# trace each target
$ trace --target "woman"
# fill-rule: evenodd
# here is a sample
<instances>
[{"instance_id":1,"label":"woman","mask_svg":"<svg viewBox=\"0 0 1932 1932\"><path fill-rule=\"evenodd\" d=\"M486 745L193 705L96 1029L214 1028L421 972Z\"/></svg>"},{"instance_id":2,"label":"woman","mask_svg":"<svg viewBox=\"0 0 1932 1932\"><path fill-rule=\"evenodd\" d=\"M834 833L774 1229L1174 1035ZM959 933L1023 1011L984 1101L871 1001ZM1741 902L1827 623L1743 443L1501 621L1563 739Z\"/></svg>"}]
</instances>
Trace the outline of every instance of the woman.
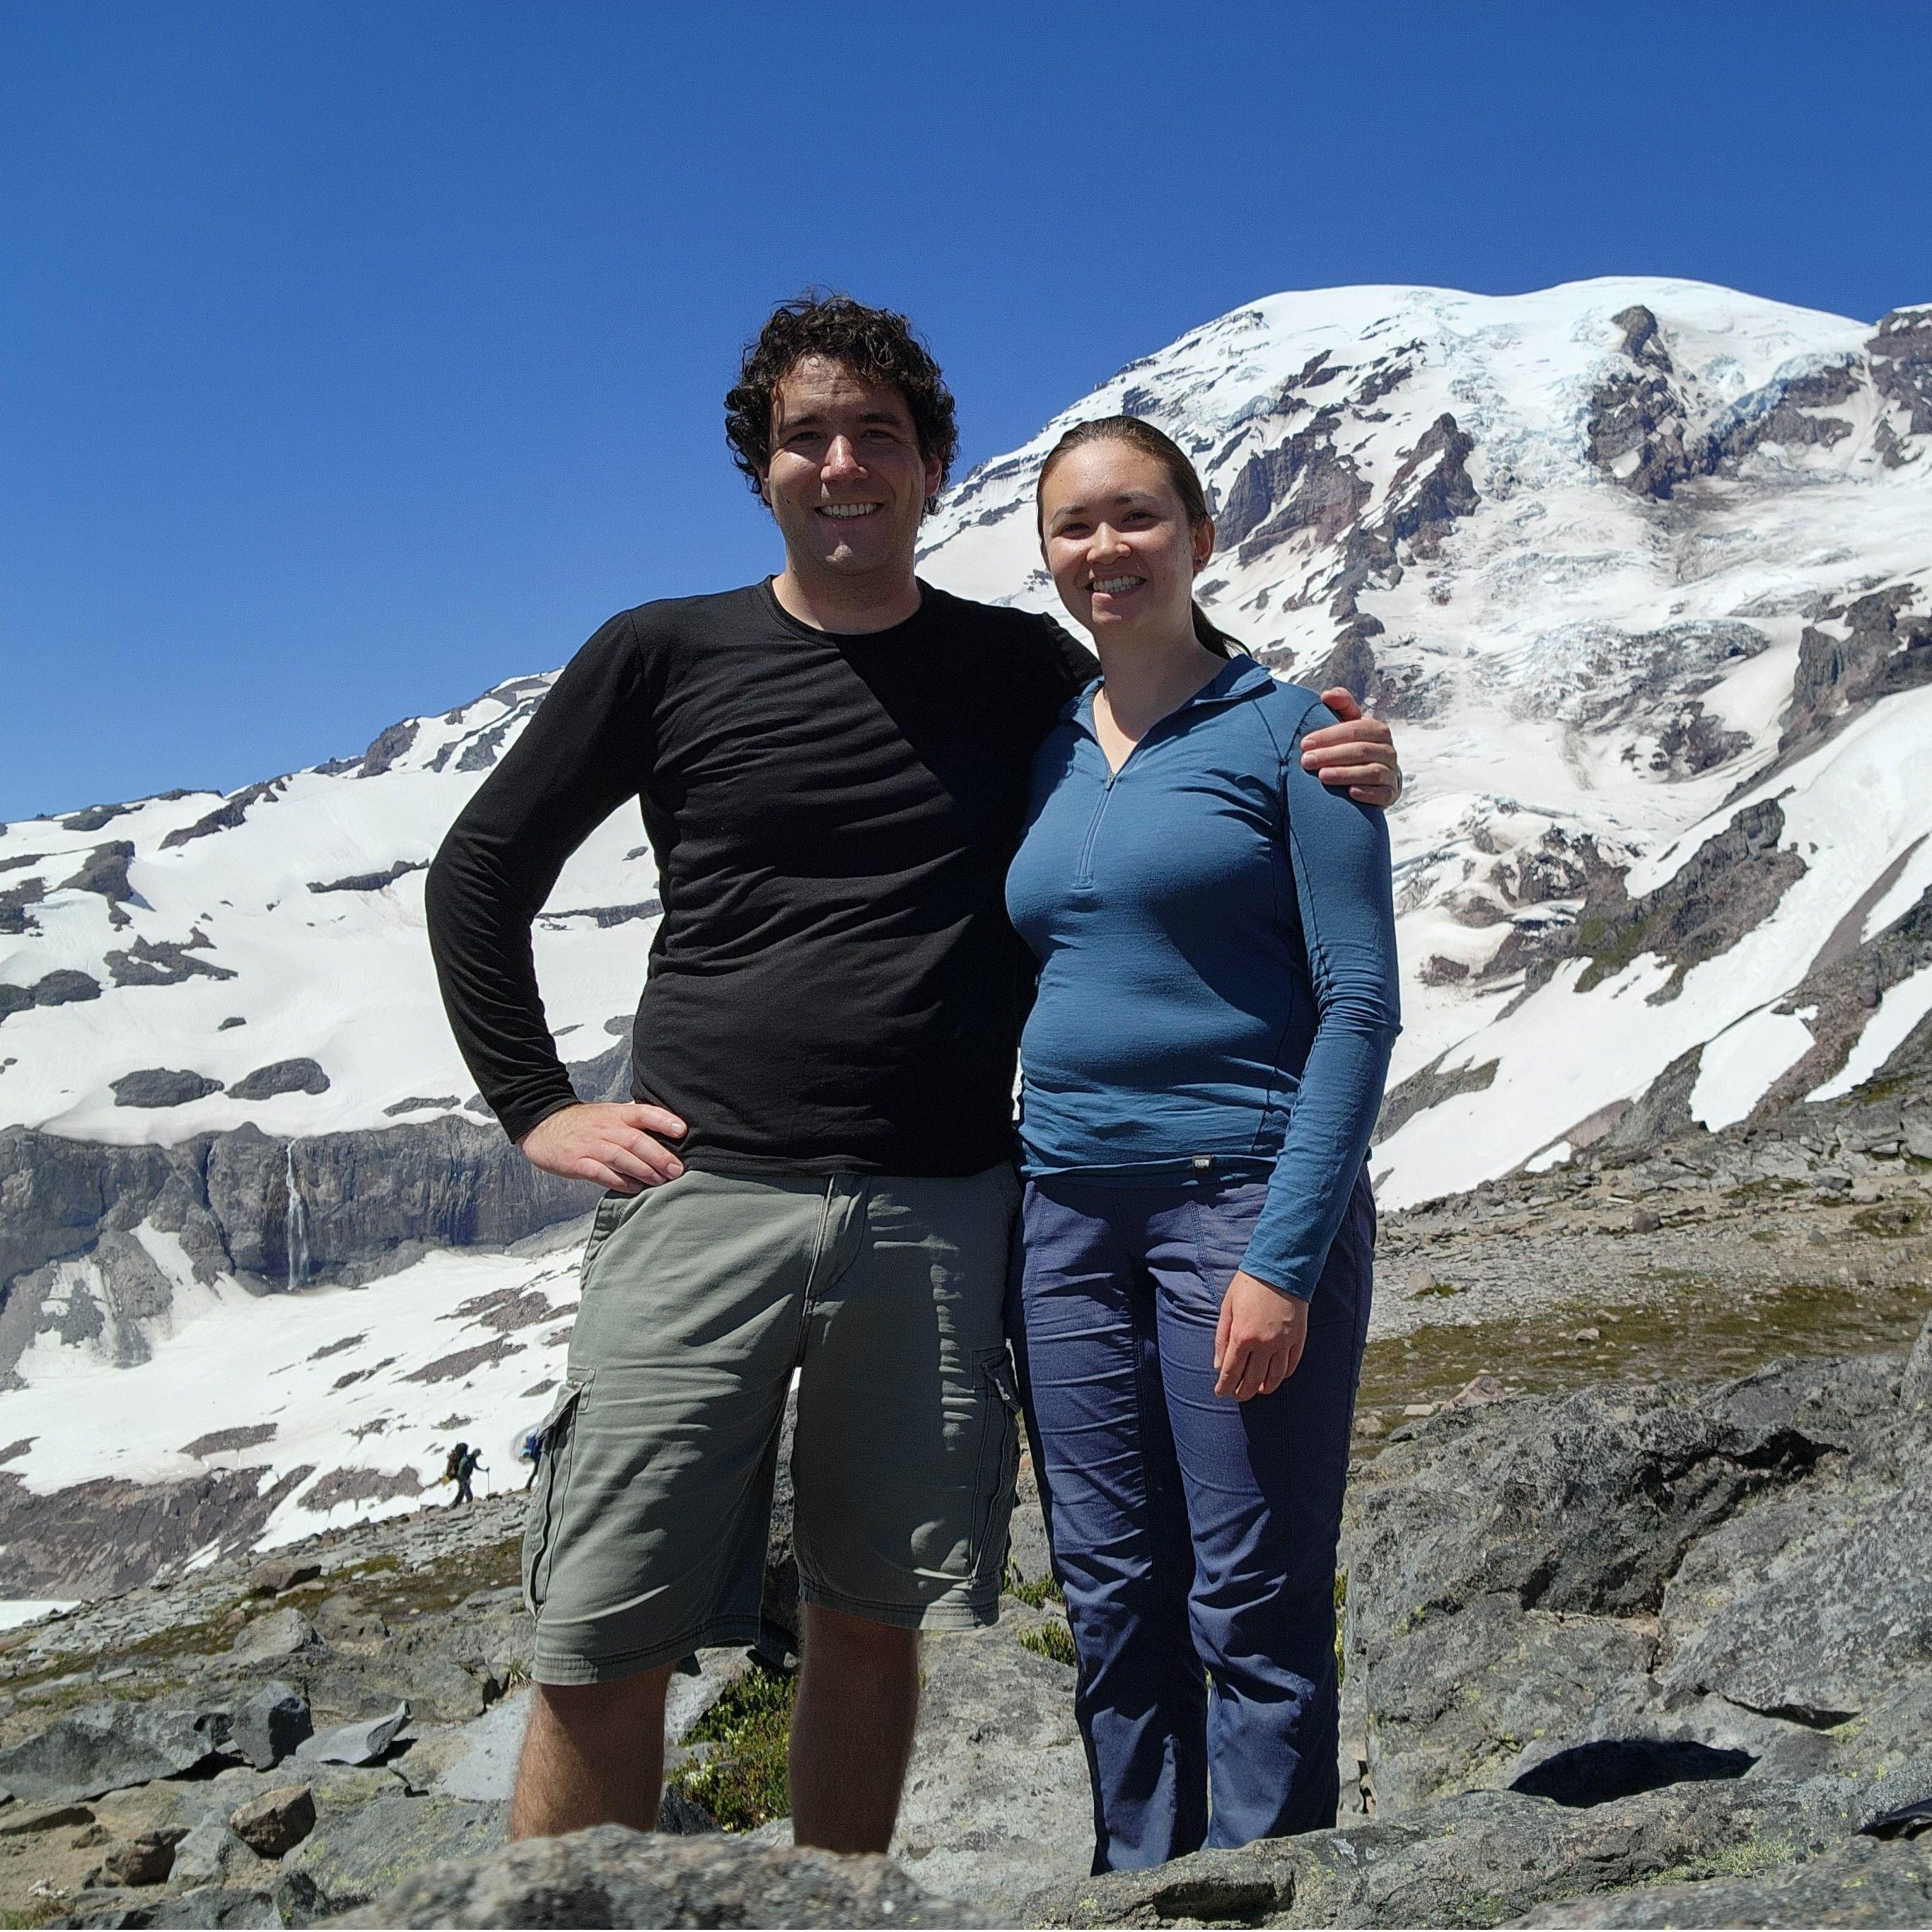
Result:
<instances>
[{"instance_id":1,"label":"woman","mask_svg":"<svg viewBox=\"0 0 1932 1932\"><path fill-rule=\"evenodd\" d=\"M1077 1706L1096 1790L1096 1873L1333 1823L1337 1797L1334 1568L1357 1378L1370 1310L1374 1212L1364 1164L1399 1017L1388 850L1382 816L1328 790L1300 767L1301 735L1333 720L1309 690L1277 682L1208 624L1192 596L1214 537L1200 482L1180 449L1145 422L1122 417L1079 425L1048 454L1038 487L1044 558L1068 610L1093 635L1103 676L1067 710L1036 760L1028 830L1008 876L1009 911L1040 962L1040 992L1022 1042L1024 1204L1016 1316L1054 1560L1080 1660Z\"/></svg>"}]
</instances>

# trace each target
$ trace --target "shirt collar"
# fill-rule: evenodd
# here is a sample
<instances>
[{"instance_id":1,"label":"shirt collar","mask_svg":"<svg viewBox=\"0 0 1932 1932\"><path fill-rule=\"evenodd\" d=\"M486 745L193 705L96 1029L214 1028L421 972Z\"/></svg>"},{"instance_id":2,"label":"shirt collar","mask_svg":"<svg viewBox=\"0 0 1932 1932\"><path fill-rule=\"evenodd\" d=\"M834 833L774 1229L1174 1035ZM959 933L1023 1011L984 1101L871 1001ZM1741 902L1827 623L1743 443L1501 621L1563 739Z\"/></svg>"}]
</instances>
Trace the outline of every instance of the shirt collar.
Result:
<instances>
[{"instance_id":1,"label":"shirt collar","mask_svg":"<svg viewBox=\"0 0 1932 1932\"><path fill-rule=\"evenodd\" d=\"M1229 662L1204 685L1167 716L1174 718L1192 709L1240 700L1271 687L1276 680L1252 656L1231 652ZM1093 701L1102 680L1096 677L1062 706L1059 716L1094 734Z\"/></svg>"}]
</instances>

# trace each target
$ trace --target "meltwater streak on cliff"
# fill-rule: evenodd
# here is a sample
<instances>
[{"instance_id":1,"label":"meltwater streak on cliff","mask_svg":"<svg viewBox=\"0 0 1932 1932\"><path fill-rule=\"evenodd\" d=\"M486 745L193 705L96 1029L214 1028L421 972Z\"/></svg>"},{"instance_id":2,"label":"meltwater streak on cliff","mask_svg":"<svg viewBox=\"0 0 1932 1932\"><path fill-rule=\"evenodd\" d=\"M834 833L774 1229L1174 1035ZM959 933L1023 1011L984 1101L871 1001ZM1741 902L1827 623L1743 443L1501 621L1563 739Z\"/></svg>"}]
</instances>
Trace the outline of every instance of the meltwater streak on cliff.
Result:
<instances>
[{"instance_id":1,"label":"meltwater streak on cliff","mask_svg":"<svg viewBox=\"0 0 1932 1932\"><path fill-rule=\"evenodd\" d=\"M285 1150L284 1179L286 1199L284 1233L287 1288L292 1292L302 1287L309 1276L310 1264L308 1211L296 1174L295 1142L290 1142Z\"/></svg>"}]
</instances>

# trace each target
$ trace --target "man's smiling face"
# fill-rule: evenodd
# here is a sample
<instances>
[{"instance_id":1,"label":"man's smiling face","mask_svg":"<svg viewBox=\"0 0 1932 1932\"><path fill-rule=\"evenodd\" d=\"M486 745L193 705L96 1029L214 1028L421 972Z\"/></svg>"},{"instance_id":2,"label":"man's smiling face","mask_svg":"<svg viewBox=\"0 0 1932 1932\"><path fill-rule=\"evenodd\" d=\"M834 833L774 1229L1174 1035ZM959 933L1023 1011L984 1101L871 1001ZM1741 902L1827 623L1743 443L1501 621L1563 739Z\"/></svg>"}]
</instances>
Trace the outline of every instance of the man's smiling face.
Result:
<instances>
[{"instance_id":1,"label":"man's smiling face","mask_svg":"<svg viewBox=\"0 0 1932 1932\"><path fill-rule=\"evenodd\" d=\"M847 578L884 572L910 578L918 530L926 502L939 486L941 465L922 453L905 398L895 386L870 383L838 362L812 356L801 360L776 386L772 410L772 452L763 490L785 542L789 560L795 572L830 572Z\"/></svg>"}]
</instances>

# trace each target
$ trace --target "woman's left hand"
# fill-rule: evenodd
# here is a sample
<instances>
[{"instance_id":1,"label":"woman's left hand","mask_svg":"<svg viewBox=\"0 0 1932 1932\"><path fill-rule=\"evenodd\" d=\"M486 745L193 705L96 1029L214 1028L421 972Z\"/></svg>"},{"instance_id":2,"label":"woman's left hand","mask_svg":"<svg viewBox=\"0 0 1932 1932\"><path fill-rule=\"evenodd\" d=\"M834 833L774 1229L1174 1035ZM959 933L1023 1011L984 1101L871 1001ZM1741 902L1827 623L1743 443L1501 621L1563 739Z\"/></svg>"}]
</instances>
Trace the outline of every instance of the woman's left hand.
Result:
<instances>
[{"instance_id":1,"label":"woman's left hand","mask_svg":"<svg viewBox=\"0 0 1932 1932\"><path fill-rule=\"evenodd\" d=\"M1214 1358L1218 1376L1214 1394L1245 1402L1256 1395L1270 1394L1294 1372L1305 1346L1307 1318L1306 1300L1278 1290L1244 1271L1236 1272L1224 1297L1219 1318Z\"/></svg>"}]
</instances>

